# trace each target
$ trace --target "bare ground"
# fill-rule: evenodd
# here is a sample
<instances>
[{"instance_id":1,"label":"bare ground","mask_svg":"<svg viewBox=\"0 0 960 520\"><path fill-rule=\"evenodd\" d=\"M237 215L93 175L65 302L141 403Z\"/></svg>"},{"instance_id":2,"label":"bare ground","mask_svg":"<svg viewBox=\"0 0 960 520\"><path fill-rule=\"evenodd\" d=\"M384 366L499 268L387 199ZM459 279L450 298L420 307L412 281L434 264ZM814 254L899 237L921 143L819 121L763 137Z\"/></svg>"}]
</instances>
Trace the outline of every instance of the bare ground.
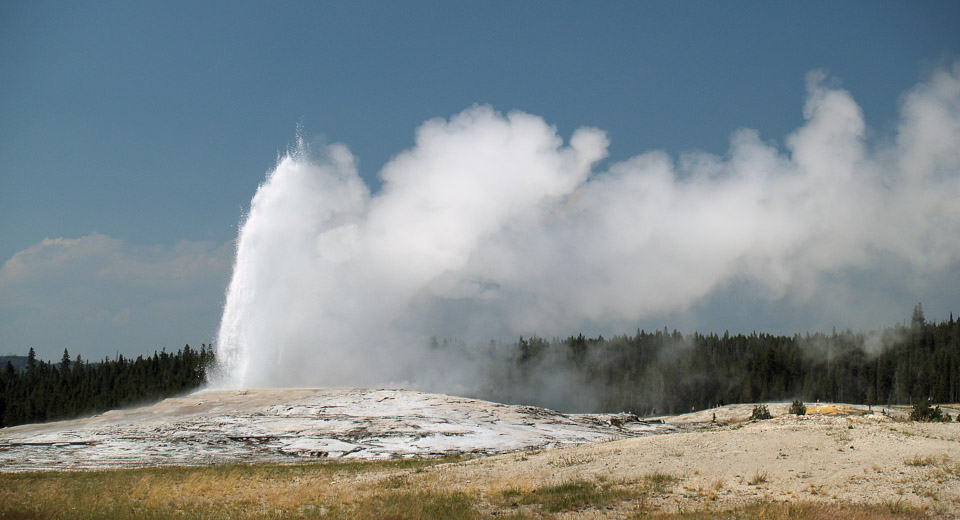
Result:
<instances>
[{"instance_id":1,"label":"bare ground","mask_svg":"<svg viewBox=\"0 0 960 520\"><path fill-rule=\"evenodd\" d=\"M663 511L692 511L706 508L727 509L763 500L779 502L804 501L850 504L885 504L892 510L921 510L941 517L960 517L960 423L919 423L902 421L903 410L890 410L890 416L844 405L811 406L807 416L789 415L787 404L771 404L770 411L777 417L763 421L747 421L753 405L734 405L666 419L679 424L712 421L714 412L720 425L709 429L581 445L527 454L513 454L475 460L452 468L433 468L433 479L457 483L454 487L487 495L513 488L523 490L578 480L635 484L652 475L667 475L679 478L673 492L652 497L643 507ZM615 510L569 513L570 517L609 517L636 511L637 502L621 503Z\"/></svg>"}]
</instances>

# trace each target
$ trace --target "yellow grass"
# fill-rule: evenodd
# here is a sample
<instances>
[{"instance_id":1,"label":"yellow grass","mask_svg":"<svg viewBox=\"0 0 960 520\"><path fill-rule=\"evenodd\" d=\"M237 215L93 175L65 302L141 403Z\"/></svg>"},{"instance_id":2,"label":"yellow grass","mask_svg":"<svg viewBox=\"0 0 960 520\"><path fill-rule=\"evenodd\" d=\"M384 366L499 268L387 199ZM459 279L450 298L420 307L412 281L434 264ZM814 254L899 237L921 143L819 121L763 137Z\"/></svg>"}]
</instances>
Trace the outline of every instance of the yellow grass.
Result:
<instances>
[{"instance_id":1,"label":"yellow grass","mask_svg":"<svg viewBox=\"0 0 960 520\"><path fill-rule=\"evenodd\" d=\"M594 518L601 517L683 519L690 518L790 518L803 519L918 518L924 516L898 503L867 506L853 506L794 503L752 503L724 511L708 506L686 512L672 500L682 489L682 477L654 472L634 482L611 482L576 479L550 485L517 487L498 491L480 484L467 488L460 482L445 478L445 470L462 462L458 459L367 462L333 462L290 465L232 465L180 468L154 468L84 472L0 474L0 519L15 518L61 519L119 518L249 519L272 518L428 519L537 518ZM716 480L709 492L716 493L723 489L726 483Z\"/></svg>"}]
</instances>

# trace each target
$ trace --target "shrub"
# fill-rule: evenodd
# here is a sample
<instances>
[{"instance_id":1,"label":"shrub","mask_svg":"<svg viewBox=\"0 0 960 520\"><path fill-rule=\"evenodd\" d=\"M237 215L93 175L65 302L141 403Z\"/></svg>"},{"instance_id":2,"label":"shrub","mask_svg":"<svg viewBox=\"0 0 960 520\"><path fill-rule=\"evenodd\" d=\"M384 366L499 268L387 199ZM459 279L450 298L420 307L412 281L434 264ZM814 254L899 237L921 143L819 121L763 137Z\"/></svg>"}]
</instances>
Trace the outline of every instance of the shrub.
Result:
<instances>
[{"instance_id":1,"label":"shrub","mask_svg":"<svg viewBox=\"0 0 960 520\"><path fill-rule=\"evenodd\" d=\"M796 415L801 416L806 414L806 407L804 403L799 400L795 400L791 405L789 412Z\"/></svg>"},{"instance_id":2,"label":"shrub","mask_svg":"<svg viewBox=\"0 0 960 520\"><path fill-rule=\"evenodd\" d=\"M945 416L939 406L931 407L928 401L922 399L915 402L909 416L910 420L928 422L940 422L949 421L949 416Z\"/></svg>"},{"instance_id":3,"label":"shrub","mask_svg":"<svg viewBox=\"0 0 960 520\"><path fill-rule=\"evenodd\" d=\"M938 422L947 422L950 420L949 416L944 414L938 404L931 412L930 420Z\"/></svg>"},{"instance_id":4,"label":"shrub","mask_svg":"<svg viewBox=\"0 0 960 520\"><path fill-rule=\"evenodd\" d=\"M948 414L944 414L941 410L938 404L933 410L931 416L932 416L932 420L940 422L949 422L950 418Z\"/></svg>"},{"instance_id":5,"label":"shrub","mask_svg":"<svg viewBox=\"0 0 960 520\"><path fill-rule=\"evenodd\" d=\"M751 417L752 420L760 420L771 419L772 416L766 406L766 405L761 404L755 406L752 412Z\"/></svg>"},{"instance_id":6,"label":"shrub","mask_svg":"<svg viewBox=\"0 0 960 520\"><path fill-rule=\"evenodd\" d=\"M915 421L921 421L926 420L927 415L929 412L930 407L928 402L924 400L919 400L915 402L909 415L909 419Z\"/></svg>"}]
</instances>

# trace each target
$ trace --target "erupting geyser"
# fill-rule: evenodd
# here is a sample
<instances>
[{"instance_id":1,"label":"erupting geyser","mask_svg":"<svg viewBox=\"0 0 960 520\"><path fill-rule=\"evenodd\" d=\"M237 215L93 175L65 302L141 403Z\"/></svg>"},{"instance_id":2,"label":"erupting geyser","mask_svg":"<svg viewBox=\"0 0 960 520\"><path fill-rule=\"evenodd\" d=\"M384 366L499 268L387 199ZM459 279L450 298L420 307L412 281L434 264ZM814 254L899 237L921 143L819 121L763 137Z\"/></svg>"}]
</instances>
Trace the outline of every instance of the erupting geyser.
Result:
<instances>
[{"instance_id":1,"label":"erupting geyser","mask_svg":"<svg viewBox=\"0 0 960 520\"><path fill-rule=\"evenodd\" d=\"M516 262L514 258L484 259L485 254L527 223L537 222L586 180L591 164L605 155L606 139L598 130L579 130L568 148L540 118L517 113L505 118L484 107L474 107L448 122L437 120L426 123L419 131L417 147L395 158L383 171L384 188L373 198L356 171L351 153L342 145L328 146L312 159L302 142L294 152L281 160L257 193L240 234L234 276L228 291L218 342L229 386L422 384L424 348L448 300L464 300L487 306L487 301L505 296L499 287L511 267L490 262Z\"/></svg>"},{"instance_id":2,"label":"erupting geyser","mask_svg":"<svg viewBox=\"0 0 960 520\"><path fill-rule=\"evenodd\" d=\"M415 146L392 159L381 171L383 187L373 195L359 176L351 153L342 144L311 151L302 143L279 162L255 195L238 239L236 262L217 342L222 387L397 385L452 392L468 389L487 373L491 361L478 352L429 348L431 336L456 337L468 344L522 334L569 334L585 327L628 327L643 317L687 310L715 292L741 282L755 288L756 297L831 310L858 304L859 312L870 313L859 285L844 276L853 271L879 284L898 285L957 269L960 256L960 66L938 71L904 97L897 139L883 146L867 146L862 113L848 92L823 85L821 74L810 74L804 124L787 138L785 151L761 140L754 130L737 130L725 157L689 152L675 162L662 152L647 152L594 173L593 166L607 155L607 137L598 129L580 128L566 142L540 117L516 112L504 115L478 105L448 120L429 120L418 130Z\"/></svg>"}]
</instances>

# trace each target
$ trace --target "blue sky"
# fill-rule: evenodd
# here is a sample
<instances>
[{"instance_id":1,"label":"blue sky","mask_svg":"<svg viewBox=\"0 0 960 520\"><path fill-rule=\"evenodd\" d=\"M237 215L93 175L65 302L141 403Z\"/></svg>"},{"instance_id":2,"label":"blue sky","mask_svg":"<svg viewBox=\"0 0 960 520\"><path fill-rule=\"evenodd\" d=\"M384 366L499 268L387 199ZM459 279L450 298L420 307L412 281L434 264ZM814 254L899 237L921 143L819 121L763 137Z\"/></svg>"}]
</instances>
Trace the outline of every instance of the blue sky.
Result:
<instances>
[{"instance_id":1,"label":"blue sky","mask_svg":"<svg viewBox=\"0 0 960 520\"><path fill-rule=\"evenodd\" d=\"M731 134L741 128L757 129L762 140L782 146L787 136L802 124L807 72L821 68L861 106L871 143L894 139L903 93L960 55L960 5L955 2L805 2L801 3L733 2L317 2L4 2L0 12L0 263L28 250L36 274L0 289L0 351L21 352L34 345L45 357L57 357L64 346L94 359L118 351L136 353L209 341L215 334L239 221L266 172L295 141L298 124L307 138L346 143L358 160L360 176L377 191L379 170L390 158L414 145L415 129L427 119L452 116L477 103L501 111L521 110L541 117L566 139L581 125L605 129L610 140L609 155L599 168L653 149L675 156L690 148L726 155ZM730 328L785 329L823 326L823 320L750 319L746 305ZM42 247L44 239L84 239L90 266ZM104 250L141 277L135 284L105 270ZM932 294L928 312L946 315L958 303ZM720 319L676 324L704 329L720 324ZM915 299L903 293L905 317ZM183 283L163 282L163 272Z\"/></svg>"}]
</instances>

